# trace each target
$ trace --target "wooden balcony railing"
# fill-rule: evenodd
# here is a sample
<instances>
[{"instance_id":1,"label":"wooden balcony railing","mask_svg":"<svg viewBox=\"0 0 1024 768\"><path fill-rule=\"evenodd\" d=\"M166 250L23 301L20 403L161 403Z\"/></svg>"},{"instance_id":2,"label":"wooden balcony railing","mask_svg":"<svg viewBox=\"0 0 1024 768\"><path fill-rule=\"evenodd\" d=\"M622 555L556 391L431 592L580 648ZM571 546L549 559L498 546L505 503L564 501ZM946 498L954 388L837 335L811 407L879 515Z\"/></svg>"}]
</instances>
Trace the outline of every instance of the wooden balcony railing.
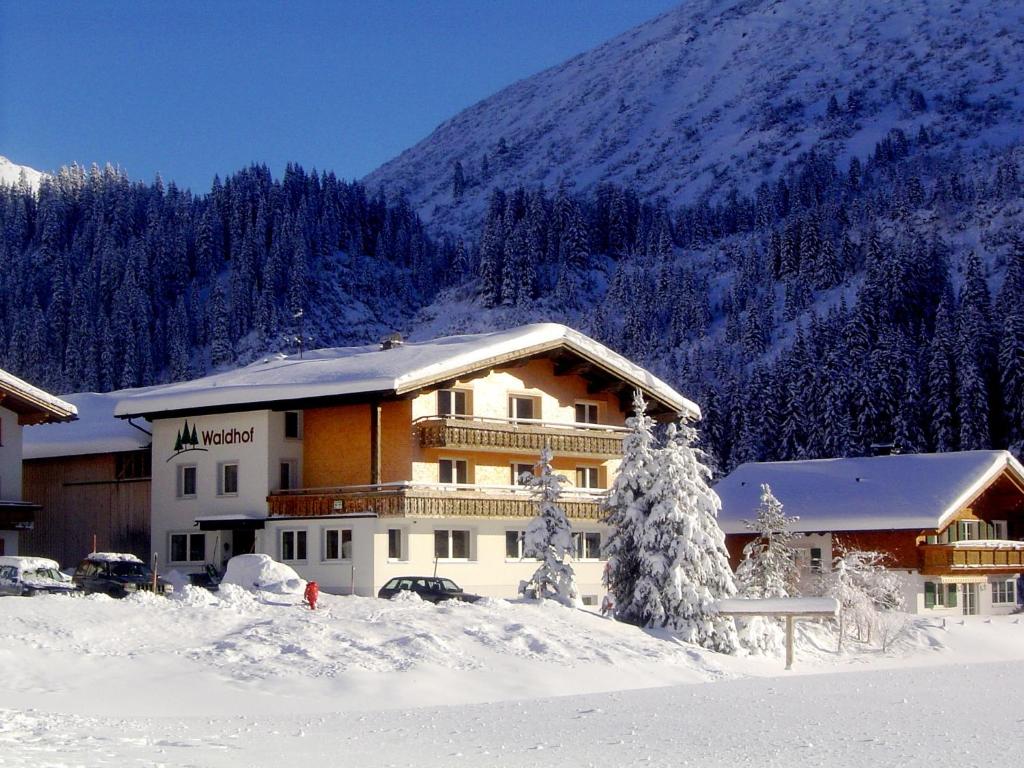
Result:
<instances>
[{"instance_id":1,"label":"wooden balcony railing","mask_svg":"<svg viewBox=\"0 0 1024 768\"><path fill-rule=\"evenodd\" d=\"M1020 570L1024 569L1024 543L1010 542L972 545L968 542L961 542L954 545L922 545L922 573L929 575L943 573L981 570L991 570L998 571L1003 569Z\"/></svg>"},{"instance_id":2,"label":"wooden balcony railing","mask_svg":"<svg viewBox=\"0 0 1024 768\"><path fill-rule=\"evenodd\" d=\"M626 429L612 425L546 422L532 419L505 419L454 415L449 416L423 417L413 422L418 433L420 446L424 448L447 448L480 451L527 452L536 455L547 445L558 456L609 458L621 456L622 442Z\"/></svg>"},{"instance_id":3,"label":"wooden balcony railing","mask_svg":"<svg viewBox=\"0 0 1024 768\"><path fill-rule=\"evenodd\" d=\"M353 514L373 514L379 517L498 517L531 518L537 515L537 502L527 489L515 486L454 485L416 483L395 483L370 486L301 489L274 493L268 497L270 517L310 517ZM563 494L561 505L568 517L575 519L596 520L602 517L600 503L606 492L577 490Z\"/></svg>"}]
</instances>

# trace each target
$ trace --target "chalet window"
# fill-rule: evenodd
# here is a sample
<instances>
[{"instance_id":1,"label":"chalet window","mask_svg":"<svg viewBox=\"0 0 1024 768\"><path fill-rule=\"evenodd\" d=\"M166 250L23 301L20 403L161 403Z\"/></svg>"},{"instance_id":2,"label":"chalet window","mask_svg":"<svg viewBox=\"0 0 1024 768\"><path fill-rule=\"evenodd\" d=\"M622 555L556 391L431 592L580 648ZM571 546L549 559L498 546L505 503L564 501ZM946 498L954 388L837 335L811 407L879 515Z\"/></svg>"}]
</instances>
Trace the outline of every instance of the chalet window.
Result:
<instances>
[{"instance_id":1,"label":"chalet window","mask_svg":"<svg viewBox=\"0 0 1024 768\"><path fill-rule=\"evenodd\" d=\"M957 607L957 584L945 584L926 581L924 585L925 591L925 608L932 608Z\"/></svg>"},{"instance_id":2,"label":"chalet window","mask_svg":"<svg viewBox=\"0 0 1024 768\"><path fill-rule=\"evenodd\" d=\"M301 439L301 421L299 412L284 412L284 435L286 439Z\"/></svg>"},{"instance_id":3,"label":"chalet window","mask_svg":"<svg viewBox=\"0 0 1024 768\"><path fill-rule=\"evenodd\" d=\"M575 405L575 420L577 423L598 424L598 407L597 403L578 402Z\"/></svg>"},{"instance_id":4,"label":"chalet window","mask_svg":"<svg viewBox=\"0 0 1024 768\"><path fill-rule=\"evenodd\" d=\"M532 464L526 463L513 463L511 466L511 485L526 485L522 477L524 473L528 473L532 474L534 467Z\"/></svg>"},{"instance_id":5,"label":"chalet window","mask_svg":"<svg viewBox=\"0 0 1024 768\"><path fill-rule=\"evenodd\" d=\"M297 477L297 462L293 460L281 461L279 467L279 490L285 491L293 489L298 486Z\"/></svg>"},{"instance_id":6,"label":"chalet window","mask_svg":"<svg viewBox=\"0 0 1024 768\"><path fill-rule=\"evenodd\" d=\"M457 559L468 560L470 556L470 530L451 530L441 529L434 532L435 554L436 559Z\"/></svg>"},{"instance_id":7,"label":"chalet window","mask_svg":"<svg viewBox=\"0 0 1024 768\"><path fill-rule=\"evenodd\" d=\"M218 495L237 495L238 491L238 474L239 468L237 463L224 463L219 465L218 482Z\"/></svg>"},{"instance_id":8,"label":"chalet window","mask_svg":"<svg viewBox=\"0 0 1024 768\"><path fill-rule=\"evenodd\" d=\"M594 560L599 559L601 548L601 535L597 532L573 532L573 544L574 556L576 560Z\"/></svg>"},{"instance_id":9,"label":"chalet window","mask_svg":"<svg viewBox=\"0 0 1024 768\"><path fill-rule=\"evenodd\" d=\"M124 452L116 454L116 477L119 480L143 479L151 477L151 453L147 451L138 451Z\"/></svg>"},{"instance_id":10,"label":"chalet window","mask_svg":"<svg viewBox=\"0 0 1024 768\"><path fill-rule=\"evenodd\" d=\"M400 560L404 559L403 552L403 531L399 528L390 528L388 531L388 558L392 560Z\"/></svg>"},{"instance_id":11,"label":"chalet window","mask_svg":"<svg viewBox=\"0 0 1024 768\"><path fill-rule=\"evenodd\" d=\"M822 573L822 552L821 548L815 548L810 548L810 570L815 573Z\"/></svg>"},{"instance_id":12,"label":"chalet window","mask_svg":"<svg viewBox=\"0 0 1024 768\"><path fill-rule=\"evenodd\" d=\"M524 553L525 532L520 530L507 530L505 533L505 539L506 559L515 560L523 559Z\"/></svg>"},{"instance_id":13,"label":"chalet window","mask_svg":"<svg viewBox=\"0 0 1024 768\"><path fill-rule=\"evenodd\" d=\"M439 390L437 394L438 402L438 415L442 416L459 415L468 415L468 403L467 392L463 390Z\"/></svg>"},{"instance_id":14,"label":"chalet window","mask_svg":"<svg viewBox=\"0 0 1024 768\"><path fill-rule=\"evenodd\" d=\"M1013 580L994 582L992 585L992 604L1016 604L1015 583Z\"/></svg>"},{"instance_id":15,"label":"chalet window","mask_svg":"<svg viewBox=\"0 0 1024 768\"><path fill-rule=\"evenodd\" d=\"M197 465L179 465L177 475L177 496L180 498L194 498L196 495L197 479Z\"/></svg>"},{"instance_id":16,"label":"chalet window","mask_svg":"<svg viewBox=\"0 0 1024 768\"><path fill-rule=\"evenodd\" d=\"M1006 540L1008 537L1008 529L1006 520L995 520L990 522L991 530L991 538L1001 540Z\"/></svg>"},{"instance_id":17,"label":"chalet window","mask_svg":"<svg viewBox=\"0 0 1024 768\"><path fill-rule=\"evenodd\" d=\"M539 418L539 409L537 406L536 398L528 396L509 396L508 414L510 419L534 419Z\"/></svg>"},{"instance_id":18,"label":"chalet window","mask_svg":"<svg viewBox=\"0 0 1024 768\"><path fill-rule=\"evenodd\" d=\"M303 530L290 530L281 532L281 561L305 561L307 558L307 533Z\"/></svg>"},{"instance_id":19,"label":"chalet window","mask_svg":"<svg viewBox=\"0 0 1024 768\"><path fill-rule=\"evenodd\" d=\"M468 484L468 461L461 459L439 459L439 482L445 484Z\"/></svg>"},{"instance_id":20,"label":"chalet window","mask_svg":"<svg viewBox=\"0 0 1024 768\"><path fill-rule=\"evenodd\" d=\"M599 474L599 467L577 467L576 472L576 483L577 487L587 489L595 489L600 487Z\"/></svg>"},{"instance_id":21,"label":"chalet window","mask_svg":"<svg viewBox=\"0 0 1024 768\"><path fill-rule=\"evenodd\" d=\"M981 538L980 531L980 527L978 521L970 520L962 520L957 522L957 528L958 540L962 541L977 540Z\"/></svg>"},{"instance_id":22,"label":"chalet window","mask_svg":"<svg viewBox=\"0 0 1024 768\"><path fill-rule=\"evenodd\" d=\"M324 560L352 560L353 533L351 529L330 529L325 531L324 552Z\"/></svg>"},{"instance_id":23,"label":"chalet window","mask_svg":"<svg viewBox=\"0 0 1024 768\"><path fill-rule=\"evenodd\" d=\"M204 562L206 557L205 548L205 533L182 533L170 535L170 562Z\"/></svg>"}]
</instances>

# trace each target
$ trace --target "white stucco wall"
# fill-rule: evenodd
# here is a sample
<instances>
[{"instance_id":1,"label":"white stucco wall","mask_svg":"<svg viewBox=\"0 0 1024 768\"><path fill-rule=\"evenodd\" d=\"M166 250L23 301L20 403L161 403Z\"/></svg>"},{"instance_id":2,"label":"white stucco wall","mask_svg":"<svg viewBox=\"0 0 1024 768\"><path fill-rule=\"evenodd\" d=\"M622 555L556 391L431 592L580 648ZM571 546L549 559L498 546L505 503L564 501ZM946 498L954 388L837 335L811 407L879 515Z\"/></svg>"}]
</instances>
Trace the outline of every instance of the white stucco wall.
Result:
<instances>
[{"instance_id":1,"label":"white stucco wall","mask_svg":"<svg viewBox=\"0 0 1024 768\"><path fill-rule=\"evenodd\" d=\"M20 501L22 497L22 428L18 421L18 415L6 408L0 407L0 472L0 499L11 501Z\"/></svg>"}]
</instances>

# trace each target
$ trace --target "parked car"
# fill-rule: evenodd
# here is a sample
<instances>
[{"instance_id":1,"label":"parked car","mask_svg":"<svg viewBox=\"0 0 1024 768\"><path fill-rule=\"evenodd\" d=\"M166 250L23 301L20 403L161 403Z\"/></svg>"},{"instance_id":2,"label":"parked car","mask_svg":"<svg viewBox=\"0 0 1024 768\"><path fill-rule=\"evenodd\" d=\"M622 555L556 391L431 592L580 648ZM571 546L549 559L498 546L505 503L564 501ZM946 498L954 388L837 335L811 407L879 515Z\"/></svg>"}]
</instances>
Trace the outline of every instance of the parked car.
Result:
<instances>
[{"instance_id":1,"label":"parked car","mask_svg":"<svg viewBox=\"0 0 1024 768\"><path fill-rule=\"evenodd\" d=\"M0 595L10 595L31 596L39 594L65 594L75 592L77 587L60 571L58 562L46 558L15 556L2 556L0 560Z\"/></svg>"},{"instance_id":2,"label":"parked car","mask_svg":"<svg viewBox=\"0 0 1024 768\"><path fill-rule=\"evenodd\" d=\"M86 593L103 593L115 598L123 598L136 591L153 591L153 573L147 565L134 555L119 553L92 553L79 564L72 578L75 585ZM166 594L173 591L173 587L163 579L158 579L156 587L159 594Z\"/></svg>"},{"instance_id":3,"label":"parked car","mask_svg":"<svg viewBox=\"0 0 1024 768\"><path fill-rule=\"evenodd\" d=\"M480 600L481 596L467 593L450 579L435 577L413 577L397 577L390 580L379 590L378 597L389 599L402 592L412 592L417 594L422 600L433 603L437 603L447 600L455 600L472 603Z\"/></svg>"}]
</instances>

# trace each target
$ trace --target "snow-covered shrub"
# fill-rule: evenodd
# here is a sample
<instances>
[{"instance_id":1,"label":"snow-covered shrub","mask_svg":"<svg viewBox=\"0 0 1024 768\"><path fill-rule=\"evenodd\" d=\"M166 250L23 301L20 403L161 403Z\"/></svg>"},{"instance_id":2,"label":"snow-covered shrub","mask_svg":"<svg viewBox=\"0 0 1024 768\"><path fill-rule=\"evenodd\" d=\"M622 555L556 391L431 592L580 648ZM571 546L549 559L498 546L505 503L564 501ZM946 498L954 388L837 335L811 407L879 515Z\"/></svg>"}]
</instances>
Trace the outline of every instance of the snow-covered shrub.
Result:
<instances>
[{"instance_id":1,"label":"snow-covered shrub","mask_svg":"<svg viewBox=\"0 0 1024 768\"><path fill-rule=\"evenodd\" d=\"M858 639L870 642L878 623L878 611L897 611L903 607L903 599L898 576L884 566L888 556L883 552L846 549L837 541L838 555L834 558L831 571L823 576L823 594L838 600L840 604L839 629L837 644L840 651L851 622L857 628Z\"/></svg>"},{"instance_id":2,"label":"snow-covered shrub","mask_svg":"<svg viewBox=\"0 0 1024 768\"><path fill-rule=\"evenodd\" d=\"M563 485L569 481L562 475L554 473L551 464L553 455L549 447L544 447L533 474L527 477L527 486L532 489L538 505L538 516L531 520L526 530L524 541L524 555L538 559L542 562L530 579L520 585L520 593L543 599L552 599L568 606L578 607L581 603L572 566L565 560L572 552L572 529L559 503Z\"/></svg>"}]
</instances>

